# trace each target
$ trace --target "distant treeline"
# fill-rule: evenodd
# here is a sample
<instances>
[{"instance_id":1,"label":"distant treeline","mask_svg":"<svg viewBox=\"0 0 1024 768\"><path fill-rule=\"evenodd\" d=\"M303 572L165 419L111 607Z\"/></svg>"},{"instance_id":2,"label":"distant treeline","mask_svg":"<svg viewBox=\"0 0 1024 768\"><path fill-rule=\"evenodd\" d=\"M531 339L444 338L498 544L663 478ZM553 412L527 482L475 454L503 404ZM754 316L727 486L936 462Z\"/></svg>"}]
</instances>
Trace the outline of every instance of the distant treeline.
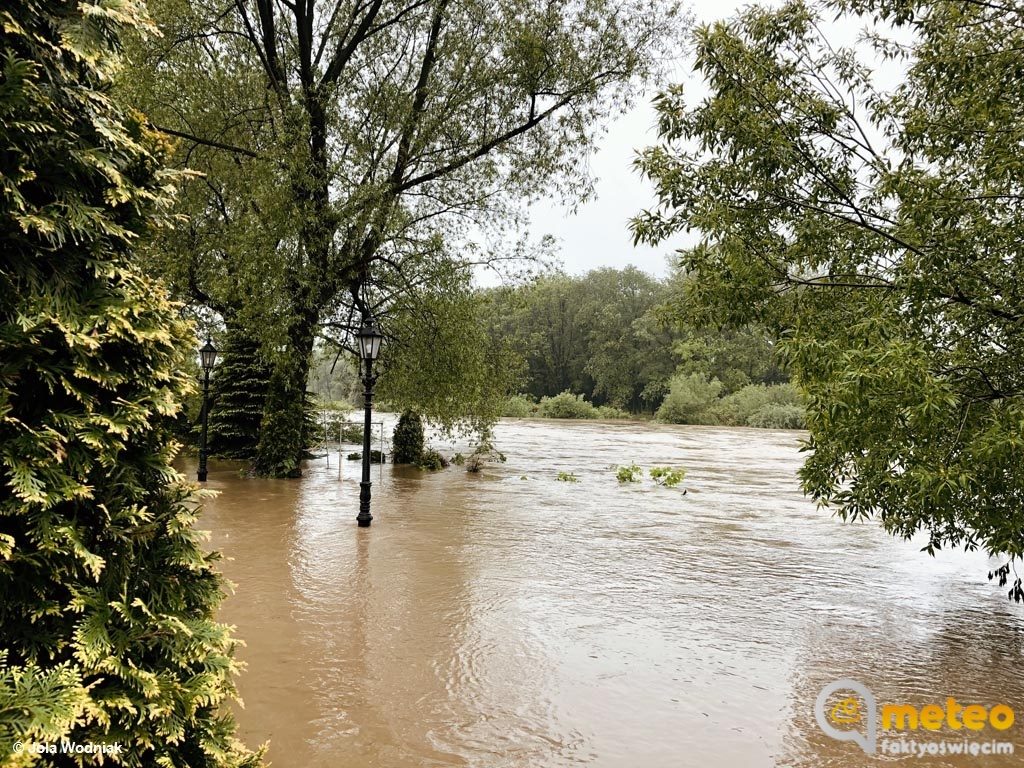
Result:
<instances>
[{"instance_id":1,"label":"distant treeline","mask_svg":"<svg viewBox=\"0 0 1024 768\"><path fill-rule=\"evenodd\" d=\"M509 402L504 415L573 418L618 418L644 414L669 422L789 427L804 425L799 399L774 351L773 342L765 330L752 326L739 331L725 331L689 326L677 309L683 293L683 276L676 275L660 280L630 265L624 269L603 268L581 275L547 274L518 286L483 289L482 318L493 343L510 347L520 364L515 395ZM358 399L359 385L347 359L334 368L334 355L324 355L312 365L310 387L324 400Z\"/></svg>"},{"instance_id":2,"label":"distant treeline","mask_svg":"<svg viewBox=\"0 0 1024 768\"><path fill-rule=\"evenodd\" d=\"M773 353L772 339L761 328L749 327L737 332L695 328L686 324L675 309L682 294L682 275L659 280L631 266L622 269L604 268L579 276L560 274L544 275L523 286L488 289L487 324L495 343L510 343L522 361L521 393L546 405L534 414L573 412L572 408L551 409L557 395L567 392L582 396L594 406L624 410L634 414L655 414L667 421L702 423L746 423L753 412L737 403L792 404L797 398L791 387L768 390L763 385L785 384L789 379ZM517 399L513 408L515 415L523 415L523 398ZM743 398L726 399L746 388Z\"/></svg>"}]
</instances>

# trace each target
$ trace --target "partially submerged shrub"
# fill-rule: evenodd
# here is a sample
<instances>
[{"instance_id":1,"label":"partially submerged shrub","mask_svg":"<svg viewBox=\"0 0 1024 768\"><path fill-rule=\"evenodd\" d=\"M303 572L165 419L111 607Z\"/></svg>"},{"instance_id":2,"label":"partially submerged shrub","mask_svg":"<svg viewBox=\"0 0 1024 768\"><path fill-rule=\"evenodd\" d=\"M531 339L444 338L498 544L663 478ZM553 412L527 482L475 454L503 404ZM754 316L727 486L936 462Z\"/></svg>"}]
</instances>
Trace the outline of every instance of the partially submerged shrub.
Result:
<instances>
[{"instance_id":1,"label":"partially submerged shrub","mask_svg":"<svg viewBox=\"0 0 1024 768\"><path fill-rule=\"evenodd\" d=\"M420 464L424 451L424 429L422 420L419 414L407 409L400 416L393 433L393 464Z\"/></svg>"},{"instance_id":2,"label":"partially submerged shrub","mask_svg":"<svg viewBox=\"0 0 1024 768\"><path fill-rule=\"evenodd\" d=\"M489 463L504 463L506 459L505 455L496 449L493 445L489 436L484 437L465 461L466 472L476 473L482 470L485 465Z\"/></svg>"},{"instance_id":3,"label":"partially submerged shrub","mask_svg":"<svg viewBox=\"0 0 1024 768\"><path fill-rule=\"evenodd\" d=\"M684 469L667 467L654 467L649 470L650 476L656 484L667 487L673 487L679 484L684 478L686 473Z\"/></svg>"},{"instance_id":4,"label":"partially submerged shrub","mask_svg":"<svg viewBox=\"0 0 1024 768\"><path fill-rule=\"evenodd\" d=\"M804 428L805 419L803 399L797 387L790 383L772 385L750 384L729 395L719 398L723 385L716 379L709 380L702 373L673 377L670 390L657 413L657 418L662 422L688 424L715 424L787 429Z\"/></svg>"},{"instance_id":5,"label":"partially submerged shrub","mask_svg":"<svg viewBox=\"0 0 1024 768\"><path fill-rule=\"evenodd\" d=\"M446 468L449 464L448 460L436 450L428 448L422 451L419 460L415 464L421 469L431 471L435 471Z\"/></svg>"},{"instance_id":6,"label":"partially submerged shrub","mask_svg":"<svg viewBox=\"0 0 1024 768\"><path fill-rule=\"evenodd\" d=\"M760 426L763 419L753 417L762 412L774 410L774 406L782 405L796 407L802 412L803 408L802 398L796 385L787 383L767 386L763 384L751 384L721 399L713 410L717 423L738 426ZM759 423L751 423L752 419Z\"/></svg>"},{"instance_id":7,"label":"partially submerged shrub","mask_svg":"<svg viewBox=\"0 0 1024 768\"><path fill-rule=\"evenodd\" d=\"M639 482L643 474L643 469L634 463L630 465L618 467L616 471L616 477L619 483L632 483Z\"/></svg>"},{"instance_id":8,"label":"partially submerged shrub","mask_svg":"<svg viewBox=\"0 0 1024 768\"><path fill-rule=\"evenodd\" d=\"M597 418L595 407L581 395L575 395L567 390L557 395L542 398L539 405L540 413L543 417L550 418L577 419L588 419Z\"/></svg>"},{"instance_id":9,"label":"partially submerged shrub","mask_svg":"<svg viewBox=\"0 0 1024 768\"><path fill-rule=\"evenodd\" d=\"M629 419L633 418L632 414L626 411L611 405L603 405L595 407L594 412L595 418L606 419Z\"/></svg>"},{"instance_id":10,"label":"partially submerged shrub","mask_svg":"<svg viewBox=\"0 0 1024 768\"><path fill-rule=\"evenodd\" d=\"M806 429L806 411L803 406L787 404L776 404L772 403L763 407L749 417L746 422L747 426L772 429Z\"/></svg>"},{"instance_id":11,"label":"partially submerged shrub","mask_svg":"<svg viewBox=\"0 0 1024 768\"><path fill-rule=\"evenodd\" d=\"M579 481L578 477L574 475L576 474L560 471L557 476L558 481L574 483L578 483Z\"/></svg>"},{"instance_id":12,"label":"partially submerged shrub","mask_svg":"<svg viewBox=\"0 0 1024 768\"><path fill-rule=\"evenodd\" d=\"M370 455L370 463L382 463L383 459L383 454L378 450L371 450ZM353 452L347 455L347 460L352 461L361 461L362 457L362 452Z\"/></svg>"}]
</instances>

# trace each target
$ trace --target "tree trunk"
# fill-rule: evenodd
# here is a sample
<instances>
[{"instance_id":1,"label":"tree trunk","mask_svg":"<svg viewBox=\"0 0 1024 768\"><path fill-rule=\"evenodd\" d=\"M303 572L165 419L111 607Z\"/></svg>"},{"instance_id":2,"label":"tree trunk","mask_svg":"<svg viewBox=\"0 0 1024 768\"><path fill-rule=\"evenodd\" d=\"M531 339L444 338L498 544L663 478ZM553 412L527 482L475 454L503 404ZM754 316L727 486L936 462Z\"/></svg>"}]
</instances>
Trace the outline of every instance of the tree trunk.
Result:
<instances>
[{"instance_id":1,"label":"tree trunk","mask_svg":"<svg viewBox=\"0 0 1024 768\"><path fill-rule=\"evenodd\" d=\"M309 431L307 421L308 405L306 389L318 316L316 309L306 308L294 316L288 330L288 346L286 352L276 363L269 380L259 438L253 469L257 475L268 477L298 477L302 474L300 464L308 446Z\"/></svg>"},{"instance_id":2,"label":"tree trunk","mask_svg":"<svg viewBox=\"0 0 1024 768\"><path fill-rule=\"evenodd\" d=\"M322 307L333 292L328 271L330 248L339 219L330 206L326 118L321 94L309 89L309 83L304 83L310 130L308 166L292 181L297 200L304 200L300 241L307 257L300 273L295 267L285 283L292 315L288 327L285 353L278 360L270 377L253 469L257 475L270 477L300 477L300 463L307 450L310 434L309 403L307 389L311 358Z\"/></svg>"}]
</instances>

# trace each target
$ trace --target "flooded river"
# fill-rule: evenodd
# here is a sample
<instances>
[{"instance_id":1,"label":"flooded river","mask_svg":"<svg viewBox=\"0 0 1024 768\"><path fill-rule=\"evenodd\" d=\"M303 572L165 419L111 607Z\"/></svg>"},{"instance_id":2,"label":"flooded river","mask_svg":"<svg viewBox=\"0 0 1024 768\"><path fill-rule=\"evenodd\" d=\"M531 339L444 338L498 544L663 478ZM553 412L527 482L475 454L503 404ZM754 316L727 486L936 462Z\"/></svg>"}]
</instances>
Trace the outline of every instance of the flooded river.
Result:
<instances>
[{"instance_id":1,"label":"flooded river","mask_svg":"<svg viewBox=\"0 0 1024 768\"><path fill-rule=\"evenodd\" d=\"M507 420L496 428L497 443L509 460L474 476L457 467L433 474L400 467L373 468L373 527L357 528L358 463L346 462L339 482L337 454L309 462L301 481L243 480L231 464L212 462L208 486L223 493L207 505L200 522L227 558L221 568L238 588L223 606L222 619L237 626L248 670L240 680L242 735L250 746L270 740L269 758L277 768L564 767L651 768L868 765L995 766L1020 764L1024 748L1024 684L1019 673L1024 634L1024 611L984 579L989 561L980 554L944 553L935 560L920 552L920 543L895 541L873 524L845 525L800 496L794 475L801 461L797 433L719 428ZM1009 731L911 731L894 737L1014 742L1015 757L967 756L887 757L826 736L815 722L814 701L824 684L848 677L867 685L879 702L1008 704L1021 716ZM629 463L686 467L685 494L650 482L620 486L609 466ZM578 484L557 481L559 471L576 473Z\"/></svg>"}]
</instances>

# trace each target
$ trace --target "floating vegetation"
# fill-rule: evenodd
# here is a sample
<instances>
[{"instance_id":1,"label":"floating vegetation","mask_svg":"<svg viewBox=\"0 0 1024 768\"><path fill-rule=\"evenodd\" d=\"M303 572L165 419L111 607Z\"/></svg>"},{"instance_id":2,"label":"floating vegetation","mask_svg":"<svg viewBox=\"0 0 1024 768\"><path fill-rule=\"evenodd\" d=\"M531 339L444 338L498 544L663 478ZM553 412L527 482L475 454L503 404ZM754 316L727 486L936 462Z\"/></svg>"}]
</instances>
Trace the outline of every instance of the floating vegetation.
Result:
<instances>
[{"instance_id":1,"label":"floating vegetation","mask_svg":"<svg viewBox=\"0 0 1024 768\"><path fill-rule=\"evenodd\" d=\"M649 470L650 476L656 484L666 487L674 487L680 483L685 478L686 472L684 469L667 467L654 467Z\"/></svg>"},{"instance_id":2,"label":"floating vegetation","mask_svg":"<svg viewBox=\"0 0 1024 768\"><path fill-rule=\"evenodd\" d=\"M643 475L643 469L634 463L627 466L621 466L616 468L616 477L619 483L635 483L640 481Z\"/></svg>"}]
</instances>

